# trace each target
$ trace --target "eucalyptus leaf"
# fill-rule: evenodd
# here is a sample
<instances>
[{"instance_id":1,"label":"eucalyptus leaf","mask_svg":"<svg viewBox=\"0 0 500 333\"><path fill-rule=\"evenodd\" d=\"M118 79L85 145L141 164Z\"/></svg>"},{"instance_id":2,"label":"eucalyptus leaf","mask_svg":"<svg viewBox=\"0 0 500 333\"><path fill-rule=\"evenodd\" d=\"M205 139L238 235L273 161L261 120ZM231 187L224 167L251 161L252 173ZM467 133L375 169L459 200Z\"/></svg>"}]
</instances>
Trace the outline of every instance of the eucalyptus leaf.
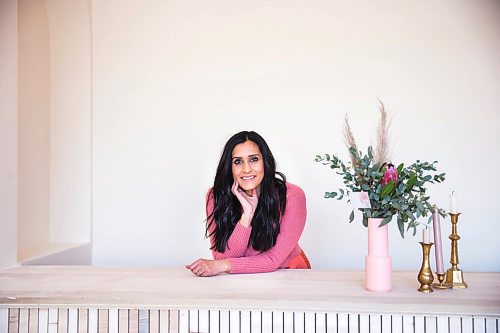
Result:
<instances>
[{"instance_id":1,"label":"eucalyptus leaf","mask_svg":"<svg viewBox=\"0 0 500 333\"><path fill-rule=\"evenodd\" d=\"M414 220L416 219L412 212L407 210L406 212L405 210L405 214L409 219Z\"/></svg>"},{"instance_id":2,"label":"eucalyptus leaf","mask_svg":"<svg viewBox=\"0 0 500 333\"><path fill-rule=\"evenodd\" d=\"M324 198L335 198L336 195L337 197L337 193L335 192L325 192L325 194Z\"/></svg>"},{"instance_id":3,"label":"eucalyptus leaf","mask_svg":"<svg viewBox=\"0 0 500 333\"><path fill-rule=\"evenodd\" d=\"M390 221L391 223L392 218L392 214L391 216L385 217L382 221L379 227L381 227L389 223Z\"/></svg>"},{"instance_id":4,"label":"eucalyptus leaf","mask_svg":"<svg viewBox=\"0 0 500 333\"><path fill-rule=\"evenodd\" d=\"M425 209L421 202L417 201L415 203L419 211L420 210L422 212L424 212Z\"/></svg>"},{"instance_id":5,"label":"eucalyptus leaf","mask_svg":"<svg viewBox=\"0 0 500 333\"><path fill-rule=\"evenodd\" d=\"M400 232L402 238L404 238L404 232L405 232L404 228L404 224L402 219L398 218L397 220L398 228Z\"/></svg>"},{"instance_id":6,"label":"eucalyptus leaf","mask_svg":"<svg viewBox=\"0 0 500 333\"><path fill-rule=\"evenodd\" d=\"M423 181L425 182L431 180L432 178L432 176L430 175L426 175L428 176L423 177Z\"/></svg>"},{"instance_id":7,"label":"eucalyptus leaf","mask_svg":"<svg viewBox=\"0 0 500 333\"><path fill-rule=\"evenodd\" d=\"M325 192L324 198L343 200L350 200L346 193L366 191L371 204L371 209L359 209L362 213L363 225L367 226L367 219L371 217L381 217L383 225L390 223L393 215L397 215L397 222L400 233L404 239L404 231L413 228L414 234L418 223L416 219L427 216L432 210L432 206L430 202L430 197L426 195L426 185L443 182L445 178L445 173L438 173L434 162L430 163L418 160L406 167L402 162L397 167L398 178L396 182L392 181L382 187L381 181L383 174L382 165L386 165L386 161L374 163L374 149L370 145L366 155L355 147L349 147L350 162L346 164L334 154L316 155L315 161L330 168L341 177L344 187L333 192ZM349 215L350 224L355 218L354 209ZM440 208L439 214L446 219L446 212Z\"/></svg>"}]
</instances>

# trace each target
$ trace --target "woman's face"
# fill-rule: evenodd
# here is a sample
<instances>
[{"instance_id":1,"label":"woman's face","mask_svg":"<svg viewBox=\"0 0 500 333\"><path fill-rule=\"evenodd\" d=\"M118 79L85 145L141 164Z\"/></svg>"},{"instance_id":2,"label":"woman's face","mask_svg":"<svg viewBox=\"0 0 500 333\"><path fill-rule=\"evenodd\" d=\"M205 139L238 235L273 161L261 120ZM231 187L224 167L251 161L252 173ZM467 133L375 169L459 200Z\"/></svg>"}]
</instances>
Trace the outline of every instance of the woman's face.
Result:
<instances>
[{"instance_id":1,"label":"woman's face","mask_svg":"<svg viewBox=\"0 0 500 333\"><path fill-rule=\"evenodd\" d=\"M232 152L232 170L233 178L238 182L239 186L249 194L254 188L259 194L261 185L264 175L264 164L261 152L257 144L252 141L248 140L235 146Z\"/></svg>"}]
</instances>

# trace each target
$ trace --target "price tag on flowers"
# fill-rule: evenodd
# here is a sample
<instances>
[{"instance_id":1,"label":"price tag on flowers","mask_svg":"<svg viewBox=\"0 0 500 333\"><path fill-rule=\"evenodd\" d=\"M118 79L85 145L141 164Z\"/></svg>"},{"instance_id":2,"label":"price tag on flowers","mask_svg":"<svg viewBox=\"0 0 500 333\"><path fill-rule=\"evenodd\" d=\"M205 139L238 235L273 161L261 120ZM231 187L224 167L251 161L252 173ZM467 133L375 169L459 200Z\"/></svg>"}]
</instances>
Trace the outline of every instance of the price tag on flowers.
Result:
<instances>
[{"instance_id":1,"label":"price tag on flowers","mask_svg":"<svg viewBox=\"0 0 500 333\"><path fill-rule=\"evenodd\" d=\"M363 191L359 192L350 192L348 196L351 204L353 208L371 208L370 200L369 199L368 192L364 192Z\"/></svg>"}]
</instances>

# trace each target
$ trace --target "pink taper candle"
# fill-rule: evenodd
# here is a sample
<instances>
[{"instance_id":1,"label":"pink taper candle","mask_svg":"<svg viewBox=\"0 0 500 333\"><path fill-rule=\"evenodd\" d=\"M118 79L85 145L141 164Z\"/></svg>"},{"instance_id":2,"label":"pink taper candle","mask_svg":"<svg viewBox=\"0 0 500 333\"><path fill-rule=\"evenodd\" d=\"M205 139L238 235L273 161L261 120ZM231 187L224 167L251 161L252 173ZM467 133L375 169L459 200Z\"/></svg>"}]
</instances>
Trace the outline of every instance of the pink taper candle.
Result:
<instances>
[{"instance_id":1,"label":"pink taper candle","mask_svg":"<svg viewBox=\"0 0 500 333\"><path fill-rule=\"evenodd\" d=\"M434 240L435 246L436 268L436 273L439 274L444 274L443 258L442 247L442 243L440 223L440 219L438 209L437 207L434 207L433 212L433 220Z\"/></svg>"}]
</instances>

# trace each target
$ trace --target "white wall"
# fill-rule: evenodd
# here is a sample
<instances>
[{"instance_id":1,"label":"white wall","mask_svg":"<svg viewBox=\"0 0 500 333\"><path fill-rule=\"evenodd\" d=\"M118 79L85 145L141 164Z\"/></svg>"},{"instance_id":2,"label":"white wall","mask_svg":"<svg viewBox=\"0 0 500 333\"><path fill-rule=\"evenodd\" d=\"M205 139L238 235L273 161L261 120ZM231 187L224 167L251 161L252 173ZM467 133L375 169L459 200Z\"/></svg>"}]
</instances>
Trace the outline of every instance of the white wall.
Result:
<instances>
[{"instance_id":1,"label":"white wall","mask_svg":"<svg viewBox=\"0 0 500 333\"><path fill-rule=\"evenodd\" d=\"M360 145L365 147L372 142L378 117L377 98L381 99L394 117L392 125L393 161L410 163L417 159L439 162L440 170L447 172L446 183L430 188L434 202L447 209L449 191L457 191L462 214L459 226L461 267L466 271L500 271L500 243L495 239L499 219L493 208L498 204L499 177L495 176L500 135L500 4L495 0L465 1L323 1L154 1L97 0L93 2L93 90L94 100L93 137L93 255L95 265L153 265L180 266L201 256L208 257L208 242L203 239L204 195L211 183L223 144L235 132L244 129L256 130L266 138L280 166L291 182L301 185L308 197L308 221L301 243L315 268L362 268L366 251L366 232L359 220L351 225L346 221L350 210L346 204L323 199L323 191L335 189L341 181L331 171L313 162L315 154L337 153L346 159L341 130L345 113L350 113L352 126ZM401 240L395 224L390 227L394 270L418 270L422 253L416 239L411 237ZM443 225L443 236L450 234L449 218ZM444 252L449 254L449 243L445 240Z\"/></svg>"},{"instance_id":2,"label":"white wall","mask_svg":"<svg viewBox=\"0 0 500 333\"><path fill-rule=\"evenodd\" d=\"M15 261L25 262L36 257L43 261L43 256L91 242L91 139L91 76L90 9L88 0L73 1L43 0L20 0L13 3L14 11L5 11L7 22L12 22L13 28L5 33L15 42L18 38L19 43L12 43L16 62L12 64L6 62L13 78L12 85L16 90L4 100L14 97L15 104L6 106L11 108L13 121L4 123L10 128L5 135L14 135L16 139L11 144L17 155L5 156L16 170L15 187L17 195L17 207L13 222L18 231L12 239L17 240L17 250L12 254Z\"/></svg>"},{"instance_id":3,"label":"white wall","mask_svg":"<svg viewBox=\"0 0 500 333\"><path fill-rule=\"evenodd\" d=\"M90 12L88 0L71 1L59 0L45 0L49 25L50 53L50 199L50 241L56 243L73 243L90 242L91 234L90 222L91 218L91 76Z\"/></svg>"},{"instance_id":4,"label":"white wall","mask_svg":"<svg viewBox=\"0 0 500 333\"><path fill-rule=\"evenodd\" d=\"M19 249L18 256L21 260L36 252L49 242L49 169L50 165L49 132L50 107L49 92L50 87L49 64L49 33L47 16L43 0L21 0L17 2L18 8L18 29L19 43L18 66L17 70L19 98L17 118L18 118L18 245Z\"/></svg>"},{"instance_id":5,"label":"white wall","mask_svg":"<svg viewBox=\"0 0 500 333\"><path fill-rule=\"evenodd\" d=\"M0 267L15 266L17 259L17 153L17 29L17 9L15 0L1 0L0 5L0 190Z\"/></svg>"}]
</instances>

